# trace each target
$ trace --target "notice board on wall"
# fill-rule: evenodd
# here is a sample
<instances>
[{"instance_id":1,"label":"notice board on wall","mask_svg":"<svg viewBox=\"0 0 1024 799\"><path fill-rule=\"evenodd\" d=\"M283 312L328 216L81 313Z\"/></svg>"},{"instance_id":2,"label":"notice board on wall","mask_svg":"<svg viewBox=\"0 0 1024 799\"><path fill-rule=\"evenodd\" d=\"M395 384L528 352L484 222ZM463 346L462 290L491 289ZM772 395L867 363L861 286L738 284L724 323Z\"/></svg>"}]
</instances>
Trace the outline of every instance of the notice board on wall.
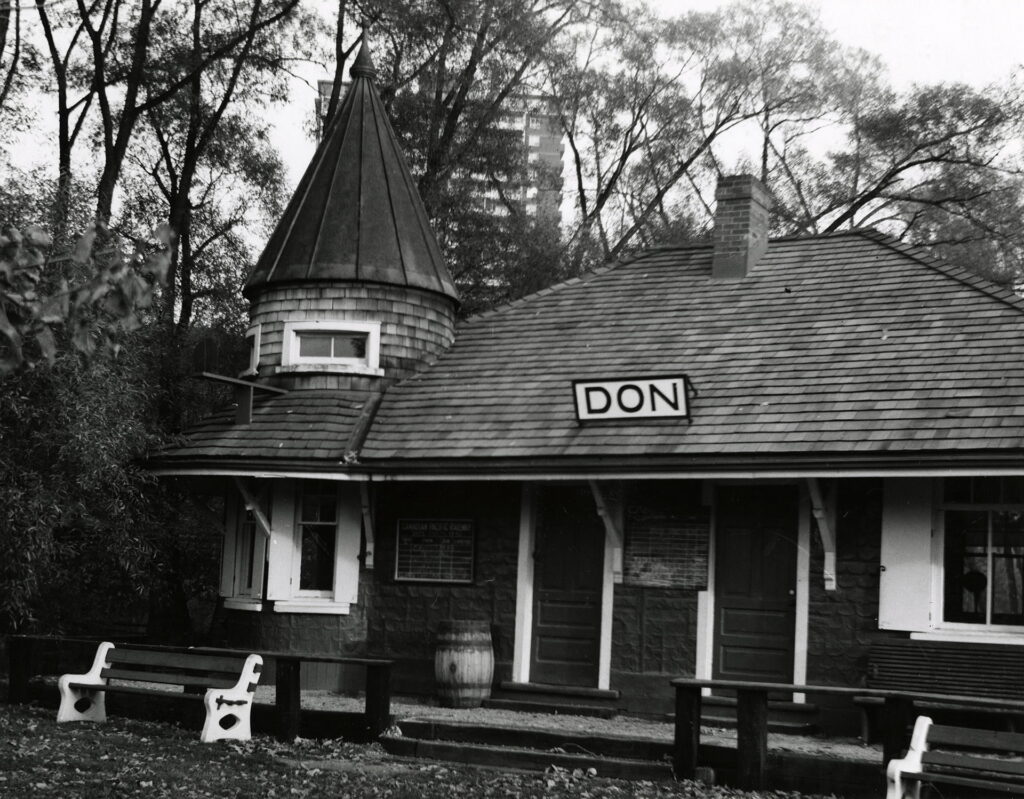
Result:
<instances>
[{"instance_id":1,"label":"notice board on wall","mask_svg":"<svg viewBox=\"0 0 1024 799\"><path fill-rule=\"evenodd\" d=\"M473 581L475 538L475 524L472 520L458 519L399 519L397 523L395 579L401 581L468 583Z\"/></svg>"}]
</instances>

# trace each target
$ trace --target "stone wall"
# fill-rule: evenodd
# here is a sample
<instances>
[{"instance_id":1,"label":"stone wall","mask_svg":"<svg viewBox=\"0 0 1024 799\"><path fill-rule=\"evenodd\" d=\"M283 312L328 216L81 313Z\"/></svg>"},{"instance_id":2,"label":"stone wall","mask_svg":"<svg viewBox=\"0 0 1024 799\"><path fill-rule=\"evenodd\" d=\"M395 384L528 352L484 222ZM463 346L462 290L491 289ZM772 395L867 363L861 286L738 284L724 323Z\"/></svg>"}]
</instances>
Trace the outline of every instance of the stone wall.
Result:
<instances>
[{"instance_id":1,"label":"stone wall","mask_svg":"<svg viewBox=\"0 0 1024 799\"><path fill-rule=\"evenodd\" d=\"M622 692L624 705L637 712L666 713L672 706L672 693L668 683L671 677L694 674L696 658L697 593L689 590L616 585L613 618L611 687Z\"/></svg>"},{"instance_id":2,"label":"stone wall","mask_svg":"<svg viewBox=\"0 0 1024 799\"><path fill-rule=\"evenodd\" d=\"M810 683L845 685L860 685L865 677L867 651L872 641L880 636L877 623L882 509L882 481L873 479L850 479L838 481L836 491L836 507L837 589L833 592L824 591L822 546L816 528L812 522L811 549L807 678Z\"/></svg>"},{"instance_id":3,"label":"stone wall","mask_svg":"<svg viewBox=\"0 0 1024 799\"><path fill-rule=\"evenodd\" d=\"M281 651L325 652L338 655L358 657L366 655L368 603L373 595L369 586L368 573L361 574L358 602L350 607L350 613L343 615L275 612L269 609L259 612L223 609L222 645L232 648ZM324 689L338 691L357 691L362 689L362 670L328 664L307 663L302 665L302 687L308 689ZM274 676L273 665L268 663L261 680L262 684L272 683Z\"/></svg>"},{"instance_id":4,"label":"stone wall","mask_svg":"<svg viewBox=\"0 0 1024 799\"><path fill-rule=\"evenodd\" d=\"M510 677L514 642L517 561L521 488L518 483L440 483L430 484L402 483L376 486L375 553L371 609L368 620L369 649L397 660L395 690L429 694L433 689L433 662L438 626L444 620L488 620L491 624L497 680ZM394 579L396 530L398 518L443 519L471 519L476 522L475 577L472 585L399 582Z\"/></svg>"}]
</instances>

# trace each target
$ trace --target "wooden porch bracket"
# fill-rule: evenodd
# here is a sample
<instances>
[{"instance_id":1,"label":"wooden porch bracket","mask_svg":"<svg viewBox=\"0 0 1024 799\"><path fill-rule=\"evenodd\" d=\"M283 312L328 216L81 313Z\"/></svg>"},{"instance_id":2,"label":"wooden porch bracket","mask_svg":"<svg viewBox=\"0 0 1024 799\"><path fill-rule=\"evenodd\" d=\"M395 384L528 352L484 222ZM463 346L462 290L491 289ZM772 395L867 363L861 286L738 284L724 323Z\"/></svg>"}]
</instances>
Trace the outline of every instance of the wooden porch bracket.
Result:
<instances>
[{"instance_id":1,"label":"wooden porch bracket","mask_svg":"<svg viewBox=\"0 0 1024 799\"><path fill-rule=\"evenodd\" d=\"M365 482L359 483L363 527L366 545L364 566L367 568L373 567L374 561L374 526L372 514L372 505L369 490L369 483Z\"/></svg>"},{"instance_id":2,"label":"wooden porch bracket","mask_svg":"<svg viewBox=\"0 0 1024 799\"><path fill-rule=\"evenodd\" d=\"M612 561L613 582L620 585L623 580L623 535L611 508L596 480L588 480L598 513L604 524L607 539L612 543Z\"/></svg>"},{"instance_id":3,"label":"wooden porch bracket","mask_svg":"<svg viewBox=\"0 0 1024 799\"><path fill-rule=\"evenodd\" d=\"M259 505L258 499L243 479L243 478L235 476L233 480L243 499L246 510L251 511L257 524L269 540L271 533L270 522Z\"/></svg>"},{"instance_id":4,"label":"wooden porch bracket","mask_svg":"<svg viewBox=\"0 0 1024 799\"><path fill-rule=\"evenodd\" d=\"M817 478L809 477L807 483L811 504L811 509L816 521L824 553L824 562L823 567L824 585L825 591L835 591L837 587L836 576L836 556L835 511L834 502L827 502L824 496Z\"/></svg>"}]
</instances>

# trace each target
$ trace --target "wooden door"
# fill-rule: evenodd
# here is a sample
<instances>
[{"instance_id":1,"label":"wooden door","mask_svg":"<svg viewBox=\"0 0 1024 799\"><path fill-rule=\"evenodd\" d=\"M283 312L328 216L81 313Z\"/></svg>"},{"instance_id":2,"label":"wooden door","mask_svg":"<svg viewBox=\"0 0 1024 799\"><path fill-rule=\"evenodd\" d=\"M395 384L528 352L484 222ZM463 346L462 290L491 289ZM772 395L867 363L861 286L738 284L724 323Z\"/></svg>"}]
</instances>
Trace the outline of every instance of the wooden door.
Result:
<instances>
[{"instance_id":1,"label":"wooden door","mask_svg":"<svg viewBox=\"0 0 1024 799\"><path fill-rule=\"evenodd\" d=\"M773 485L769 486L721 486L716 493L715 615L713 676L718 679L776 682L793 682L796 575L798 527L798 492L795 486Z\"/></svg>"},{"instance_id":2,"label":"wooden door","mask_svg":"<svg viewBox=\"0 0 1024 799\"><path fill-rule=\"evenodd\" d=\"M601 609L604 562L604 526L597 514L594 498L587 487L559 486L542 489L538 494L536 521L533 618L534 624L531 652L531 682L551 684L596 687L598 676Z\"/></svg>"}]
</instances>

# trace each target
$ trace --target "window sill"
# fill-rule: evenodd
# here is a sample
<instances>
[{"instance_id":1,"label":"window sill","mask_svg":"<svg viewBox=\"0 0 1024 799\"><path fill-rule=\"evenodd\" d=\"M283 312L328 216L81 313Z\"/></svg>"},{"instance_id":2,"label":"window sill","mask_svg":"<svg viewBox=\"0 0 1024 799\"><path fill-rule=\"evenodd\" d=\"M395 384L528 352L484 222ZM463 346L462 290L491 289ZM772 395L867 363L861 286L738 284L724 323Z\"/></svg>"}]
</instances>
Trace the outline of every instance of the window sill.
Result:
<instances>
[{"instance_id":1,"label":"window sill","mask_svg":"<svg viewBox=\"0 0 1024 799\"><path fill-rule=\"evenodd\" d=\"M275 369L276 373L299 373L306 372L340 374L351 374L373 376L384 376L384 369L377 367L337 363L294 363L292 364L284 364Z\"/></svg>"},{"instance_id":2,"label":"window sill","mask_svg":"<svg viewBox=\"0 0 1024 799\"><path fill-rule=\"evenodd\" d=\"M226 597L224 600L224 607L227 609L249 611L261 611L263 606L262 600L242 597Z\"/></svg>"},{"instance_id":3,"label":"window sill","mask_svg":"<svg viewBox=\"0 0 1024 799\"><path fill-rule=\"evenodd\" d=\"M304 599L293 599L291 600L279 600L274 602L274 612L285 613L305 613L339 615L346 615L350 613L350 604L337 602L330 600Z\"/></svg>"},{"instance_id":4,"label":"window sill","mask_svg":"<svg viewBox=\"0 0 1024 799\"><path fill-rule=\"evenodd\" d=\"M1024 645L1024 628L1021 632L970 630L936 630L928 632L912 632L909 637L913 640L943 642L982 643L1016 645Z\"/></svg>"}]
</instances>

